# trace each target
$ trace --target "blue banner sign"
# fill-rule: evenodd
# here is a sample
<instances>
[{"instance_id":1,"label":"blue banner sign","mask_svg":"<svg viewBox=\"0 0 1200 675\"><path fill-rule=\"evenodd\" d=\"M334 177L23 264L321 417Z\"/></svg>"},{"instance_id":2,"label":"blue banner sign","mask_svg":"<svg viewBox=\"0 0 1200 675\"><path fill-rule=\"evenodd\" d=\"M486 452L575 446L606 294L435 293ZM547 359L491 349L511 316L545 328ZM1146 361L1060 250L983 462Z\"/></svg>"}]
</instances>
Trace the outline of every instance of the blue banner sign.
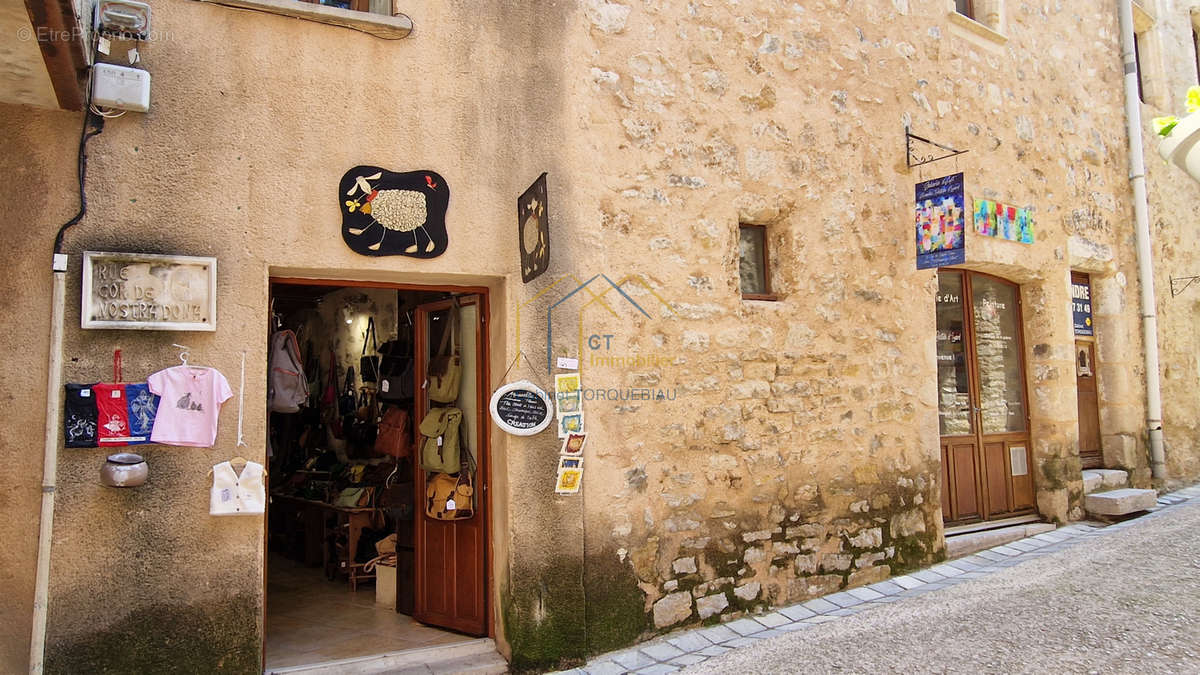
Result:
<instances>
[{"instance_id":1,"label":"blue banner sign","mask_svg":"<svg viewBox=\"0 0 1200 675\"><path fill-rule=\"evenodd\" d=\"M951 175L917 183L915 187L916 244L917 248L916 263L917 269L935 268L949 265L962 264L965 260L965 226L963 173Z\"/></svg>"}]
</instances>

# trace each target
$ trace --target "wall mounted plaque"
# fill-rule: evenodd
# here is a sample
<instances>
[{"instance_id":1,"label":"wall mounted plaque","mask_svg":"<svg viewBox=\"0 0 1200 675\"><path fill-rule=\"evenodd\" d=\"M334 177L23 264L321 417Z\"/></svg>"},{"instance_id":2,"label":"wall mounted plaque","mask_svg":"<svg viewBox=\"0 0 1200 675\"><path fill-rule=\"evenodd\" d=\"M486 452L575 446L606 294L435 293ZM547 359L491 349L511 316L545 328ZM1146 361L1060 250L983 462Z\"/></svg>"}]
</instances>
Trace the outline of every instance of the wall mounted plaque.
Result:
<instances>
[{"instance_id":1,"label":"wall mounted plaque","mask_svg":"<svg viewBox=\"0 0 1200 675\"><path fill-rule=\"evenodd\" d=\"M88 251L83 254L81 325L82 329L119 329L197 331L216 331L216 257L201 257Z\"/></svg>"},{"instance_id":2,"label":"wall mounted plaque","mask_svg":"<svg viewBox=\"0 0 1200 675\"><path fill-rule=\"evenodd\" d=\"M342 235L345 242L356 253L369 256L401 255L419 258L432 258L441 255L447 249L448 239L445 221L449 197L449 190L444 178L432 171L418 171L399 173L372 166L357 166L346 172L339 183L339 199L342 216Z\"/></svg>"},{"instance_id":3,"label":"wall mounted plaque","mask_svg":"<svg viewBox=\"0 0 1200 675\"><path fill-rule=\"evenodd\" d=\"M496 425L508 433L521 436L529 436L539 433L551 423L553 408L547 393L529 381L519 381L501 386L493 393L490 403L491 416Z\"/></svg>"},{"instance_id":4,"label":"wall mounted plaque","mask_svg":"<svg viewBox=\"0 0 1200 675\"><path fill-rule=\"evenodd\" d=\"M534 182L518 199L518 238L520 245L520 253L522 277L524 283L530 282L545 272L549 264L549 238L546 173L543 172Z\"/></svg>"}]
</instances>

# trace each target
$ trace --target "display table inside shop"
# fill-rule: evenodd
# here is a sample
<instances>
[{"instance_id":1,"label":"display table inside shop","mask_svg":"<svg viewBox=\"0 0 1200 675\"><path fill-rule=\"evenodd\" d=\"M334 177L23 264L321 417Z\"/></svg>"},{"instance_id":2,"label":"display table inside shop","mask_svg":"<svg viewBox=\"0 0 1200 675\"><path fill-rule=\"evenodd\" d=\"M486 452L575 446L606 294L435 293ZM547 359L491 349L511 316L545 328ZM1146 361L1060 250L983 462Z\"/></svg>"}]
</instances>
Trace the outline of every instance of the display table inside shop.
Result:
<instances>
[{"instance_id":1,"label":"display table inside shop","mask_svg":"<svg viewBox=\"0 0 1200 675\"><path fill-rule=\"evenodd\" d=\"M309 565L323 564L327 575L331 578L343 572L348 577L351 591L355 591L358 582L375 577L374 573L368 573L363 570L364 565L357 562L358 545L363 530L382 514L382 510L374 507L346 507L290 495L272 494L271 499L272 510L284 523L284 533L289 541L303 540L303 561ZM337 535L344 527L346 534L345 546L328 544L332 540L337 543Z\"/></svg>"}]
</instances>

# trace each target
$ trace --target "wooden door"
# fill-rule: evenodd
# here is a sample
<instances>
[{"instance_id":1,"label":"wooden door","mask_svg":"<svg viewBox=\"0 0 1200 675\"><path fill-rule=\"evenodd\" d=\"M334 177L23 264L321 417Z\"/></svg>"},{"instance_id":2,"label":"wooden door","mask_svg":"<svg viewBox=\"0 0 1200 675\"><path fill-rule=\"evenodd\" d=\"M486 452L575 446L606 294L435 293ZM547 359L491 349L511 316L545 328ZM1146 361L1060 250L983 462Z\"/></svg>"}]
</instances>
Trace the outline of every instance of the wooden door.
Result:
<instances>
[{"instance_id":1,"label":"wooden door","mask_svg":"<svg viewBox=\"0 0 1200 675\"><path fill-rule=\"evenodd\" d=\"M458 297L458 333L463 365L463 373L459 399L453 405L464 410L460 432L477 465L475 476L475 514L472 518L454 521L439 521L425 515L425 474L414 461L417 511L414 515L415 579L414 618L421 622L479 636L488 635L487 542L489 453L485 393L487 365L486 299L482 296ZM426 383L429 356L437 351L449 323L453 300L445 300L419 306L415 313L415 404L418 422L430 408ZM419 432L413 428L419 442Z\"/></svg>"},{"instance_id":2,"label":"wooden door","mask_svg":"<svg viewBox=\"0 0 1200 675\"><path fill-rule=\"evenodd\" d=\"M1077 385L1079 437L1079 455L1084 469L1102 468L1103 464L1102 458L1094 343L1077 339L1075 345Z\"/></svg>"},{"instance_id":3,"label":"wooden door","mask_svg":"<svg viewBox=\"0 0 1200 675\"><path fill-rule=\"evenodd\" d=\"M942 452L942 508L947 523L989 519L1032 510L1035 503L1031 472L1019 296L1019 289L1013 284L988 275L952 270L940 271L937 299L937 357L939 418Z\"/></svg>"}]
</instances>

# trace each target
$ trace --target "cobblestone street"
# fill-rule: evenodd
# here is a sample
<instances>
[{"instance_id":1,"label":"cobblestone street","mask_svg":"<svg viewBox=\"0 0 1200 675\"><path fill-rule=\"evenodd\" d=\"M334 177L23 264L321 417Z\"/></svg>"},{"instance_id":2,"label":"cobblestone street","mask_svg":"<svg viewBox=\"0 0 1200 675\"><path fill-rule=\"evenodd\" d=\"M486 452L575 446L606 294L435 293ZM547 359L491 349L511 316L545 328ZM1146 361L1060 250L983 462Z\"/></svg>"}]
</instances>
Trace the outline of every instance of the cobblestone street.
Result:
<instances>
[{"instance_id":1,"label":"cobblestone street","mask_svg":"<svg viewBox=\"0 0 1200 675\"><path fill-rule=\"evenodd\" d=\"M681 633L625 651L603 655L573 673L662 673L682 670L699 673L888 672L1200 672L1200 486L1162 496L1150 515L1106 527L1098 523L1079 523L867 587L849 590L763 615Z\"/></svg>"}]
</instances>

